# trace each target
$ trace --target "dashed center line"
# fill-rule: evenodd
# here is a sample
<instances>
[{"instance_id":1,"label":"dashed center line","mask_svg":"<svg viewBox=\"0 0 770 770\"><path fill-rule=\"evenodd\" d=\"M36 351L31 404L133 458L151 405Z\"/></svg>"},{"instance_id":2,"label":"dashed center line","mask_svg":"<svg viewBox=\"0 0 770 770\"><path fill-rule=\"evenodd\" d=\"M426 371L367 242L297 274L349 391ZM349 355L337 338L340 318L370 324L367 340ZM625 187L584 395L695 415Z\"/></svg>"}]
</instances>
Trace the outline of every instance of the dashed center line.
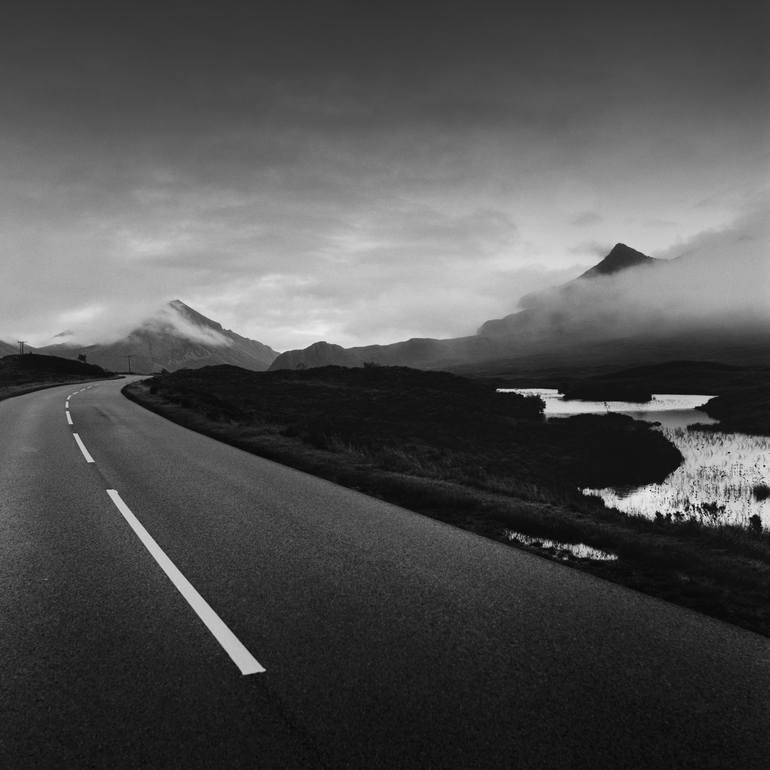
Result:
<instances>
[{"instance_id":1,"label":"dashed center line","mask_svg":"<svg viewBox=\"0 0 770 770\"><path fill-rule=\"evenodd\" d=\"M265 672L265 668L252 655L224 622L184 576L147 531L114 489L107 489L107 493L118 510L157 563L213 636L235 664L243 675L248 675ZM87 463L95 462L78 433L73 431L73 437ZM69 408L70 398L90 388L90 386L68 396L65 402L65 412L68 425L74 425Z\"/></svg>"},{"instance_id":2,"label":"dashed center line","mask_svg":"<svg viewBox=\"0 0 770 770\"><path fill-rule=\"evenodd\" d=\"M265 668L259 663L178 569L143 526L114 489L107 489L107 493L121 514L158 564L238 668L243 675L247 675L265 672Z\"/></svg>"},{"instance_id":3,"label":"dashed center line","mask_svg":"<svg viewBox=\"0 0 770 770\"><path fill-rule=\"evenodd\" d=\"M87 463L95 463L93 458L88 451L80 437L77 432L73 432L73 436L75 441L80 449Z\"/></svg>"}]
</instances>

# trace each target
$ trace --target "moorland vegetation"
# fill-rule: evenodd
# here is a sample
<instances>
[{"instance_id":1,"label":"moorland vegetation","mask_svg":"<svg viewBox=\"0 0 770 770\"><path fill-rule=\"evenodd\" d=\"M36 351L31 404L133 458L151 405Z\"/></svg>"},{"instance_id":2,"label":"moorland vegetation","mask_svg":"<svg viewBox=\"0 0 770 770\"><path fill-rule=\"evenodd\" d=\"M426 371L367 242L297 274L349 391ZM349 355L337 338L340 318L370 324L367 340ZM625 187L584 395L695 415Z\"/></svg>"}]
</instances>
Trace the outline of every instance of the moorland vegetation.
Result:
<instances>
[{"instance_id":1,"label":"moorland vegetation","mask_svg":"<svg viewBox=\"0 0 770 770\"><path fill-rule=\"evenodd\" d=\"M682 459L665 437L647 425L619 415L588 415L545 421L541 399L495 392L502 382L495 379L471 379L440 372L426 372L400 367L369 366L361 368L330 367L257 373L226 365L163 374L125 387L125 395L168 418L230 444L502 542L520 542L509 533L520 532L536 544L538 538L590 546L618 557L610 560L573 559L576 567L770 635L770 534L757 527L707 526L690 517L654 520L622 514L579 492L579 487L637 485L663 479Z\"/></svg>"}]
</instances>

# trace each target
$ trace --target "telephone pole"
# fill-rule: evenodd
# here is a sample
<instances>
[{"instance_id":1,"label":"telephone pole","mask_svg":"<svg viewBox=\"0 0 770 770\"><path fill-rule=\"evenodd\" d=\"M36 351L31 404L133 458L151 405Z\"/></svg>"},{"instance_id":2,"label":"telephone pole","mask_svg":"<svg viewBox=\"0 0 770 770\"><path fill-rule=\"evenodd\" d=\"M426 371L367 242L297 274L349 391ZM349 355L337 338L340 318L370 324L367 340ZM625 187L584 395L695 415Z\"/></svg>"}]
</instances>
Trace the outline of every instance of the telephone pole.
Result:
<instances>
[{"instance_id":1,"label":"telephone pole","mask_svg":"<svg viewBox=\"0 0 770 770\"><path fill-rule=\"evenodd\" d=\"M128 362L128 373L130 374L132 373L131 366L131 359L134 357L132 353L131 355L126 355L125 357L127 358Z\"/></svg>"},{"instance_id":2,"label":"telephone pole","mask_svg":"<svg viewBox=\"0 0 770 770\"><path fill-rule=\"evenodd\" d=\"M26 341L20 340L18 340L19 350L19 355L23 355L24 351L24 346L26 343Z\"/></svg>"}]
</instances>

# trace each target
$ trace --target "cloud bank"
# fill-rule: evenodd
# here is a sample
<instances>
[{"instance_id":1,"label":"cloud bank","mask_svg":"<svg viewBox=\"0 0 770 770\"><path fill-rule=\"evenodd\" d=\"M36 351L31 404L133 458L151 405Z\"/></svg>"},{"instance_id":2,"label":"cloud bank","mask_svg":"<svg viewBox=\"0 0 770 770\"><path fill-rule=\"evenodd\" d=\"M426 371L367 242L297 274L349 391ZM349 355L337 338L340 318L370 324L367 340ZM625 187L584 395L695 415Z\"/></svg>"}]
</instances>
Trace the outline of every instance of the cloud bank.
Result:
<instances>
[{"instance_id":1,"label":"cloud bank","mask_svg":"<svg viewBox=\"0 0 770 770\"><path fill-rule=\"evenodd\" d=\"M643 265L610 275L581 279L559 289L526 299L527 313L510 316L492 329L495 333L522 334L532 338L549 336L558 331L587 338L660 337L691 334L722 335L737 332L767 336L770 331L770 220L765 209L746 214L730 227L706 232L663 255L668 258L652 265Z\"/></svg>"}]
</instances>

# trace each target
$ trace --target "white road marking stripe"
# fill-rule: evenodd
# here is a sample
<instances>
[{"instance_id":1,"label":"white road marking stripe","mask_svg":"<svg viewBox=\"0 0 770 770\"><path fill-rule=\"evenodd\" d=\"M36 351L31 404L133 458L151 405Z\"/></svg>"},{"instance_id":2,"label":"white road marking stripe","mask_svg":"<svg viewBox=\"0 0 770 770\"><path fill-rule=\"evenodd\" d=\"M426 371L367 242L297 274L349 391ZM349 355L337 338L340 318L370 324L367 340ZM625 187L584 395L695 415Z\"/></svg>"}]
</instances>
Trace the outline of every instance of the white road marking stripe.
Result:
<instances>
[{"instance_id":1,"label":"white road marking stripe","mask_svg":"<svg viewBox=\"0 0 770 770\"><path fill-rule=\"evenodd\" d=\"M69 410L65 410L66 417L68 425L73 425L73 421Z\"/></svg>"},{"instance_id":2,"label":"white road marking stripe","mask_svg":"<svg viewBox=\"0 0 770 770\"><path fill-rule=\"evenodd\" d=\"M94 463L94 459L90 454L78 434L79 433L73 433L73 436L85 459L87 463Z\"/></svg>"},{"instance_id":3,"label":"white road marking stripe","mask_svg":"<svg viewBox=\"0 0 770 770\"><path fill-rule=\"evenodd\" d=\"M262 673L266 670L252 655L178 569L143 526L114 489L107 489L107 493L120 512L164 572L239 669L243 675Z\"/></svg>"}]
</instances>

